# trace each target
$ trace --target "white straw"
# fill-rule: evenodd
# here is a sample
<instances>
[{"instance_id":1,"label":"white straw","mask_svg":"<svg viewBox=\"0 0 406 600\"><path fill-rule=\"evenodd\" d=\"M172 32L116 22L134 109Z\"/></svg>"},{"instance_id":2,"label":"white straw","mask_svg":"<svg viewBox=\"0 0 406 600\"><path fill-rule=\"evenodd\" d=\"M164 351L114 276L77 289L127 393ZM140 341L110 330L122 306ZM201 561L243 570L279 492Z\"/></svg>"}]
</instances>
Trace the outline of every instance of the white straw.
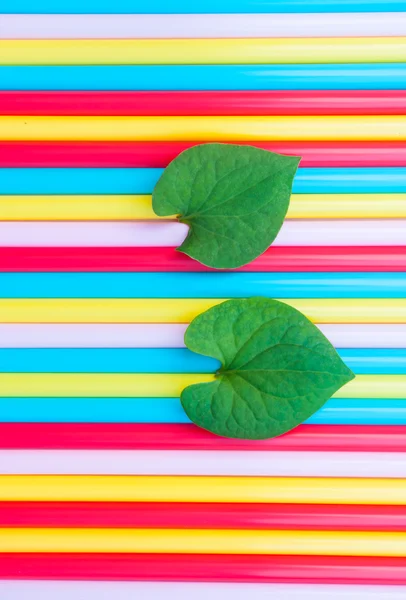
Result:
<instances>
[{"instance_id":1,"label":"white straw","mask_svg":"<svg viewBox=\"0 0 406 600\"><path fill-rule=\"evenodd\" d=\"M175 348L184 347L183 335L188 325L180 324L54 324L0 324L0 347L5 348L152 348Z\"/></svg>"},{"instance_id":2,"label":"white straw","mask_svg":"<svg viewBox=\"0 0 406 600\"><path fill-rule=\"evenodd\" d=\"M250 597L254 600L405 600L405 586L357 585L295 584L227 583L152 582L104 581L12 581L2 580L0 584L0 600L7 600L95 600L191 600L246 600Z\"/></svg>"},{"instance_id":3,"label":"white straw","mask_svg":"<svg viewBox=\"0 0 406 600\"><path fill-rule=\"evenodd\" d=\"M53 247L169 247L179 246L183 241L188 231L187 225L175 222L136 221L132 222L23 222L0 222L0 246ZM406 219L392 220L289 220L285 222L273 245L278 246L369 246L383 246L404 245L406 241Z\"/></svg>"},{"instance_id":4,"label":"white straw","mask_svg":"<svg viewBox=\"0 0 406 600\"><path fill-rule=\"evenodd\" d=\"M206 451L118 450L0 450L0 475L117 475L240 476L299 477L351 477L406 478L406 462L404 453L344 452L310 452L276 451L271 452L255 451Z\"/></svg>"},{"instance_id":5,"label":"white straw","mask_svg":"<svg viewBox=\"0 0 406 600\"><path fill-rule=\"evenodd\" d=\"M0 324L0 348L180 348L184 347L183 335L188 325L182 324ZM323 324L318 327L337 348L406 348L406 324Z\"/></svg>"},{"instance_id":6,"label":"white straw","mask_svg":"<svg viewBox=\"0 0 406 600\"><path fill-rule=\"evenodd\" d=\"M406 35L406 12L391 13L343 13L309 14L187 14L145 15L136 14L124 15L110 14L106 15L42 14L0 15L0 39L61 39L134 38L241 38L303 37L400 36Z\"/></svg>"}]
</instances>

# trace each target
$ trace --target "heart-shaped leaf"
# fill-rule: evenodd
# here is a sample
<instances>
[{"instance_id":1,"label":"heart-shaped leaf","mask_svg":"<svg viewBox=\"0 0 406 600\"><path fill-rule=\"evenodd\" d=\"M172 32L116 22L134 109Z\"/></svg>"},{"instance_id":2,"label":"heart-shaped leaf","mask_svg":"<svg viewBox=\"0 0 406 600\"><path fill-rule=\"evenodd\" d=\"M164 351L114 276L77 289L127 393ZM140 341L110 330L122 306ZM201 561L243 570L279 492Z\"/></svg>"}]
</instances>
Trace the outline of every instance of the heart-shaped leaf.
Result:
<instances>
[{"instance_id":1,"label":"heart-shaped leaf","mask_svg":"<svg viewBox=\"0 0 406 600\"><path fill-rule=\"evenodd\" d=\"M189 350L221 360L222 366L213 382L192 385L184 389L181 395L181 402L189 418L201 427L219 435L232 438L263 439L278 436L294 428L312 415L341 387L355 377L352 371L345 365L331 344L313 323L297 310L281 302L266 298L255 298L230 300L213 307L193 320L185 333L185 342Z\"/></svg>"},{"instance_id":2,"label":"heart-shaped leaf","mask_svg":"<svg viewBox=\"0 0 406 600\"><path fill-rule=\"evenodd\" d=\"M178 215L178 220L189 225L189 232L185 240L178 249L191 257L208 266L216 268L235 268L248 263L265 251L274 240L282 225L287 212L294 178L300 158L272 153L255 147L223 144L205 144L193 147L183 152L168 165L155 187L152 198L153 209L158 216Z\"/></svg>"}]
</instances>

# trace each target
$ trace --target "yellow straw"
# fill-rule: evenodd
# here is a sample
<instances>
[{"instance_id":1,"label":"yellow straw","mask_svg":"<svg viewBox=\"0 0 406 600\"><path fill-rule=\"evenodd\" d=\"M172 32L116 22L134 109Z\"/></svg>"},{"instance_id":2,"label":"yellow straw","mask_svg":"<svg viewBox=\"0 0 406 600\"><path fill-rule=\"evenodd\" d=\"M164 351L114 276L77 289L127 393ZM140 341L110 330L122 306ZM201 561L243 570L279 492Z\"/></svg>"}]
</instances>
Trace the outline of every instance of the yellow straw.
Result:
<instances>
[{"instance_id":1,"label":"yellow straw","mask_svg":"<svg viewBox=\"0 0 406 600\"><path fill-rule=\"evenodd\" d=\"M224 299L78 299L8 299L0 298L0 323L188 323L195 317L211 307L224 301ZM406 299L281 299L287 304L296 308L316 323L406 323Z\"/></svg>"},{"instance_id":2,"label":"yellow straw","mask_svg":"<svg viewBox=\"0 0 406 600\"><path fill-rule=\"evenodd\" d=\"M39 475L1 475L0 480L0 501L118 501L149 502L220 502L243 503L293 503L406 505L406 479L366 478L322 478L260 477L160 476L121 476Z\"/></svg>"},{"instance_id":3,"label":"yellow straw","mask_svg":"<svg viewBox=\"0 0 406 600\"><path fill-rule=\"evenodd\" d=\"M0 64L7 65L84 65L179 64L242 64L366 63L404 62L406 58L406 37L365 37L363 38L334 38L226 39L188 39L144 40L138 39L116 40L109 39L101 40L0 40Z\"/></svg>"},{"instance_id":4,"label":"yellow straw","mask_svg":"<svg viewBox=\"0 0 406 600\"><path fill-rule=\"evenodd\" d=\"M190 116L138 117L124 116L120 117L106 116L87 117L83 116L0 116L0 140L65 140L78 141L93 140L97 141L110 140L167 141L165 140L222 141L267 140L271 141L332 140L406 140L406 115L387 115L383 116L202 116L196 117Z\"/></svg>"},{"instance_id":5,"label":"yellow straw","mask_svg":"<svg viewBox=\"0 0 406 600\"><path fill-rule=\"evenodd\" d=\"M137 374L78 373L0 373L0 397L151 397L179 397L183 389L189 385L196 383L204 383L213 381L214 376L210 374ZM339 398L396 398L401 399L405 397L406 383L406 375L358 375L355 379L348 383L333 396Z\"/></svg>"},{"instance_id":6,"label":"yellow straw","mask_svg":"<svg viewBox=\"0 0 406 600\"><path fill-rule=\"evenodd\" d=\"M74 552L91 553L176 553L217 554L245 554L268 555L278 554L293 555L370 556L406 556L406 532L308 531L289 531L176 529L122 529L46 528L2 528L0 532L0 552L49 552L70 553Z\"/></svg>"},{"instance_id":7,"label":"yellow straw","mask_svg":"<svg viewBox=\"0 0 406 600\"><path fill-rule=\"evenodd\" d=\"M148 374L68 373L0 373L0 397L118 397L179 397L185 387L192 384L210 382L214 379L214 375L194 374Z\"/></svg>"},{"instance_id":8,"label":"yellow straw","mask_svg":"<svg viewBox=\"0 0 406 600\"><path fill-rule=\"evenodd\" d=\"M0 199L0 221L74 221L79 220L102 221L150 220L161 219L152 211L151 195L38 195L34 196L20 195L2 195ZM292 194L287 218L296 219L363 218L406 218L406 194Z\"/></svg>"}]
</instances>

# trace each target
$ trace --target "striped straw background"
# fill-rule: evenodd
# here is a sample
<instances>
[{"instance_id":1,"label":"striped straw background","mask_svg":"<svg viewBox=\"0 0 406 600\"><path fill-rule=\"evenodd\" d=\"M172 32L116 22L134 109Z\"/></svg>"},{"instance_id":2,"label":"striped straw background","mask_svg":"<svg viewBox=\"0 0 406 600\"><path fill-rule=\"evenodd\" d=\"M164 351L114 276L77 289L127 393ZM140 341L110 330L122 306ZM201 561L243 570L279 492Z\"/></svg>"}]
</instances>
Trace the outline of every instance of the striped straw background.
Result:
<instances>
[{"instance_id":1,"label":"striped straw background","mask_svg":"<svg viewBox=\"0 0 406 600\"><path fill-rule=\"evenodd\" d=\"M123 0L1 0L0 15L0 599L121 600L252 599L259 600L404 600L406 593L406 2L400 0ZM179 393L190 382L210 381L218 365L215 360L193 354L184 347L183 334L192 317L223 299L257 295L275 297L301 309L328 337L357 376L306 423L278 439L254 442L218 438L190 424L180 405ZM151 209L151 192L164 167L182 150L205 141L246 143L288 154L302 155L287 219L272 248L239 272L214 272L174 251L187 230L171 219L157 219Z\"/></svg>"}]
</instances>

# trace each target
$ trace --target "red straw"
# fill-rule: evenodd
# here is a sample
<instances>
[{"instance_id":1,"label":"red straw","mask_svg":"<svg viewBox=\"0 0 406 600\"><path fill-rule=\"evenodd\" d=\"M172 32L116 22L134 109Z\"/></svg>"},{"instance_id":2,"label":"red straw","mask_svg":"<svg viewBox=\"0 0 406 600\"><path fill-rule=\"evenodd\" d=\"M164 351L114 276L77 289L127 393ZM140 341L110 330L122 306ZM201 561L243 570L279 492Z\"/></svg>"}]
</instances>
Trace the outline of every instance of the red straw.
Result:
<instances>
[{"instance_id":1,"label":"red straw","mask_svg":"<svg viewBox=\"0 0 406 600\"><path fill-rule=\"evenodd\" d=\"M406 581L406 558L370 557L279 556L243 555L124 554L97 554L12 553L0 555L0 579L92 580L182 581L243 582L269 583L274 582L300 583L363 584L404 585Z\"/></svg>"},{"instance_id":2,"label":"red straw","mask_svg":"<svg viewBox=\"0 0 406 600\"><path fill-rule=\"evenodd\" d=\"M388 91L372 90L360 91L332 90L330 91L195 91L111 92L71 91L67 92L29 91L0 91L0 115L127 115L152 116L175 115L181 116L206 115L373 115L406 114L406 90Z\"/></svg>"},{"instance_id":3,"label":"red straw","mask_svg":"<svg viewBox=\"0 0 406 600\"><path fill-rule=\"evenodd\" d=\"M36 142L11 142L0 142L0 167L154 167L163 168L181 152L200 142ZM284 154L302 156L301 167L386 167L406 166L406 142L252 142L235 142L244 145L250 145Z\"/></svg>"},{"instance_id":4,"label":"red straw","mask_svg":"<svg viewBox=\"0 0 406 600\"><path fill-rule=\"evenodd\" d=\"M174 248L150 248L136 247L130 248L106 247L0 247L0 271L91 271L109 272L113 271L138 272L171 272L204 271L211 270L182 253L176 252ZM350 271L373 272L378 271L401 272L406 270L406 246L378 247L295 247L272 247L254 261L238 270L258 272L331 272Z\"/></svg>"},{"instance_id":5,"label":"red straw","mask_svg":"<svg viewBox=\"0 0 406 600\"><path fill-rule=\"evenodd\" d=\"M107 502L0 502L0 527L22 527L153 528L219 529L326 530L363 531L406 531L406 506L309 505L291 504L268 504L154 503Z\"/></svg>"},{"instance_id":6,"label":"red straw","mask_svg":"<svg viewBox=\"0 0 406 600\"><path fill-rule=\"evenodd\" d=\"M277 438L257 441L222 438L190 424L97 423L0 423L0 448L5 449L119 449L182 450L206 450L307 451L376 452L406 452L406 426L362 425L301 425L292 431Z\"/></svg>"}]
</instances>

